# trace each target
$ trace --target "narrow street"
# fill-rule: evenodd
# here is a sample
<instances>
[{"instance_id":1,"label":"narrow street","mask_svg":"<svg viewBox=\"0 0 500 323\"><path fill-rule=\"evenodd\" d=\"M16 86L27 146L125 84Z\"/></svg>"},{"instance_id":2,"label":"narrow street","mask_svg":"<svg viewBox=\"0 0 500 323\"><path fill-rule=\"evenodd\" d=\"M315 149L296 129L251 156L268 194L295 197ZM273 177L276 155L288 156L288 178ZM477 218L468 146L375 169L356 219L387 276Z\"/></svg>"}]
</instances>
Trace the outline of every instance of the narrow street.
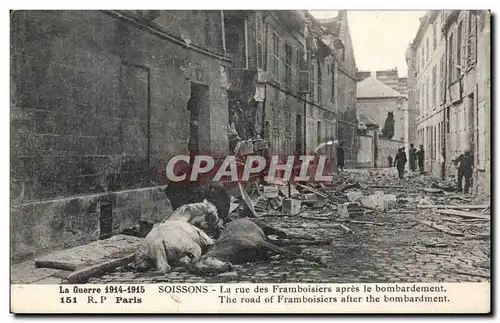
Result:
<instances>
[{"instance_id":1,"label":"narrow street","mask_svg":"<svg viewBox=\"0 0 500 323\"><path fill-rule=\"evenodd\" d=\"M490 204L481 198L429 188L434 180L424 175L410 175L404 182L398 181L396 169L360 170L347 170L338 180L346 182L358 181L368 186L365 191L355 187L343 193L356 191L369 194L379 191L396 195L397 203L385 211L369 211L355 220L337 220L337 211L332 211L329 205L314 209L303 206L300 215L285 216L274 211L259 214L265 223L291 234L333 240L331 244L292 246L302 248L302 253L328 258L328 268L322 268L315 264L302 259L288 260L276 255L269 260L236 266L233 271L213 276L199 277L188 274L183 268L175 268L165 276L156 272L136 273L120 267L115 272L91 279L88 283L140 283L169 282L173 283L194 282L220 283L224 282L273 283L301 282L348 283L403 282L474 282L490 280L490 233L489 208L470 210L478 217L470 219L437 213L435 208L420 208L424 205ZM335 227L334 223L342 223L353 232ZM431 223L436 227L447 229L443 232L425 224ZM388 188L373 188L369 186L383 186Z\"/></svg>"}]
</instances>

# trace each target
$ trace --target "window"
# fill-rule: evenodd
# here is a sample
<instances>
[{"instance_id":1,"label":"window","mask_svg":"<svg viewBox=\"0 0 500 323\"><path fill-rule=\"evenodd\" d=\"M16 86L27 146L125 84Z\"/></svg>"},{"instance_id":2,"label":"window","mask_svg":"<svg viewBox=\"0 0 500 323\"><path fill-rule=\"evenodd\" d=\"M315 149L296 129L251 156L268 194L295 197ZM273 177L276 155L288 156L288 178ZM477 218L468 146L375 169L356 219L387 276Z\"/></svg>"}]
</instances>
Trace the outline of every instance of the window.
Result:
<instances>
[{"instance_id":1,"label":"window","mask_svg":"<svg viewBox=\"0 0 500 323\"><path fill-rule=\"evenodd\" d=\"M320 144L322 140L321 127L321 123L319 120L317 123L317 145L319 145Z\"/></svg>"},{"instance_id":2,"label":"window","mask_svg":"<svg viewBox=\"0 0 500 323\"><path fill-rule=\"evenodd\" d=\"M477 34L476 36L477 28L477 22L476 15L469 11L468 15L467 42L467 68L471 67L475 64L476 60L477 50Z\"/></svg>"},{"instance_id":3,"label":"window","mask_svg":"<svg viewBox=\"0 0 500 323\"><path fill-rule=\"evenodd\" d=\"M420 93L420 87L418 87L417 92L417 97L416 104L419 111L420 111L420 104L421 106L420 102L421 98L420 95L421 91Z\"/></svg>"},{"instance_id":4,"label":"window","mask_svg":"<svg viewBox=\"0 0 500 323\"><path fill-rule=\"evenodd\" d=\"M427 80L427 91L426 104L427 112L431 109L432 99L432 90L433 86L431 82L432 80L433 79L429 78Z\"/></svg>"},{"instance_id":5,"label":"window","mask_svg":"<svg viewBox=\"0 0 500 323\"><path fill-rule=\"evenodd\" d=\"M436 108L437 94L437 67L438 66L434 65L432 71L432 106L434 110Z\"/></svg>"},{"instance_id":6,"label":"window","mask_svg":"<svg viewBox=\"0 0 500 323\"><path fill-rule=\"evenodd\" d=\"M425 105L424 100L425 95L424 91L424 87L423 80L420 86L421 87L420 108L420 114L423 115L424 113L424 109Z\"/></svg>"},{"instance_id":7,"label":"window","mask_svg":"<svg viewBox=\"0 0 500 323\"><path fill-rule=\"evenodd\" d=\"M430 59L431 55L431 49L429 45L429 38L427 38L426 41L426 50L427 50L426 54L427 58L426 61L427 63Z\"/></svg>"},{"instance_id":8,"label":"window","mask_svg":"<svg viewBox=\"0 0 500 323\"><path fill-rule=\"evenodd\" d=\"M437 30L437 21L434 21L433 26L432 24L433 36L433 50L435 51L437 47L437 41L438 37Z\"/></svg>"},{"instance_id":9,"label":"window","mask_svg":"<svg viewBox=\"0 0 500 323\"><path fill-rule=\"evenodd\" d=\"M427 51L426 44L424 41L423 50L423 66L424 68L427 61Z\"/></svg>"},{"instance_id":10,"label":"window","mask_svg":"<svg viewBox=\"0 0 500 323\"><path fill-rule=\"evenodd\" d=\"M310 84L310 100L314 102L316 86L316 77L317 79L316 65L313 63L311 63L311 67Z\"/></svg>"},{"instance_id":11,"label":"window","mask_svg":"<svg viewBox=\"0 0 500 323\"><path fill-rule=\"evenodd\" d=\"M289 44L285 44L285 59L284 63L285 71L285 83L287 86L291 86L292 82L292 48Z\"/></svg>"},{"instance_id":12,"label":"window","mask_svg":"<svg viewBox=\"0 0 500 323\"><path fill-rule=\"evenodd\" d=\"M440 104L444 104L446 92L445 91L445 83L444 85L445 77L445 54L443 54L440 60L440 69L439 73L440 81L440 101L439 99Z\"/></svg>"},{"instance_id":13,"label":"window","mask_svg":"<svg viewBox=\"0 0 500 323\"><path fill-rule=\"evenodd\" d=\"M309 56L303 51L299 50L297 59L299 74L299 92L302 93L308 93L311 91L310 86L310 72L311 72Z\"/></svg>"},{"instance_id":14,"label":"window","mask_svg":"<svg viewBox=\"0 0 500 323\"><path fill-rule=\"evenodd\" d=\"M256 16L256 39L257 49L256 47L257 53L257 68L262 69L264 69L263 52L263 39L264 31L262 17L260 13L256 13L255 18Z\"/></svg>"},{"instance_id":15,"label":"window","mask_svg":"<svg viewBox=\"0 0 500 323\"><path fill-rule=\"evenodd\" d=\"M454 35L452 32L449 37L448 56L448 61L449 65L448 70L448 82L451 84L455 79L455 72L456 70L454 65L455 57L455 49L453 39L454 41Z\"/></svg>"},{"instance_id":16,"label":"window","mask_svg":"<svg viewBox=\"0 0 500 323\"><path fill-rule=\"evenodd\" d=\"M317 103L320 105L322 105L322 75L320 66L318 63L318 68L317 90Z\"/></svg>"},{"instance_id":17,"label":"window","mask_svg":"<svg viewBox=\"0 0 500 323\"><path fill-rule=\"evenodd\" d=\"M420 60L419 60L420 58L418 52L416 54L416 71L418 75L420 72Z\"/></svg>"},{"instance_id":18,"label":"window","mask_svg":"<svg viewBox=\"0 0 500 323\"><path fill-rule=\"evenodd\" d=\"M274 31L272 34L272 75L276 78L274 79L279 80L279 40L278 36Z\"/></svg>"},{"instance_id":19,"label":"window","mask_svg":"<svg viewBox=\"0 0 500 323\"><path fill-rule=\"evenodd\" d=\"M336 86L335 79L335 74L336 76L335 69L335 64L336 63L332 62L331 71L331 101L335 101L335 84Z\"/></svg>"},{"instance_id":20,"label":"window","mask_svg":"<svg viewBox=\"0 0 500 323\"><path fill-rule=\"evenodd\" d=\"M446 120L446 130L447 134L450 134L450 107L447 107L446 110L446 115L447 113Z\"/></svg>"},{"instance_id":21,"label":"window","mask_svg":"<svg viewBox=\"0 0 500 323\"><path fill-rule=\"evenodd\" d=\"M420 61L421 66L421 70L423 71L424 65L424 47L426 46L423 46L421 50Z\"/></svg>"},{"instance_id":22,"label":"window","mask_svg":"<svg viewBox=\"0 0 500 323\"><path fill-rule=\"evenodd\" d=\"M462 72L461 68L463 55L462 54L463 47L462 40L462 32L463 30L462 21L460 21L457 31L456 56L457 54L456 65L456 74L456 78L459 78Z\"/></svg>"},{"instance_id":23,"label":"window","mask_svg":"<svg viewBox=\"0 0 500 323\"><path fill-rule=\"evenodd\" d=\"M426 79L423 79L423 108L423 113L424 115L427 110L427 84Z\"/></svg>"}]
</instances>

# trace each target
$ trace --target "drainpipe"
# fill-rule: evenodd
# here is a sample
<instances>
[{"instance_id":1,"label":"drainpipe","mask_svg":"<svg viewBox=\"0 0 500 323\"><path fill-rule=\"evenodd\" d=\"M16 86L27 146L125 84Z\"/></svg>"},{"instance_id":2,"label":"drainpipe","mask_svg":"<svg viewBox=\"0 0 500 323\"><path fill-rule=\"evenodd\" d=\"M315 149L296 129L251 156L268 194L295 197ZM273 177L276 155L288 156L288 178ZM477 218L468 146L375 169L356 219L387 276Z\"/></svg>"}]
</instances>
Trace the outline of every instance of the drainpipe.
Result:
<instances>
[{"instance_id":1,"label":"drainpipe","mask_svg":"<svg viewBox=\"0 0 500 323\"><path fill-rule=\"evenodd\" d=\"M443 88L444 93L444 97L443 101L444 108L443 110L444 114L443 118L444 122L444 133L443 148L444 154L443 159L444 167L442 176L444 179L446 172L446 166L447 162L446 158L447 152L447 142L449 122L447 112L447 97L448 75L448 59L448 41L447 32L443 31L445 38L445 69L444 90Z\"/></svg>"},{"instance_id":2,"label":"drainpipe","mask_svg":"<svg viewBox=\"0 0 500 323\"><path fill-rule=\"evenodd\" d=\"M305 155L307 152L307 130L306 132L307 124L307 106L306 95L304 92L303 96L303 100L304 104L303 109L303 154Z\"/></svg>"},{"instance_id":3,"label":"drainpipe","mask_svg":"<svg viewBox=\"0 0 500 323\"><path fill-rule=\"evenodd\" d=\"M224 53L226 53L226 45L225 32L225 28L224 15L223 10L220 10L222 33L222 44Z\"/></svg>"},{"instance_id":4,"label":"drainpipe","mask_svg":"<svg viewBox=\"0 0 500 323\"><path fill-rule=\"evenodd\" d=\"M244 22L244 31L245 49L245 68L248 69L249 67L248 48L248 19L245 15Z\"/></svg>"}]
</instances>

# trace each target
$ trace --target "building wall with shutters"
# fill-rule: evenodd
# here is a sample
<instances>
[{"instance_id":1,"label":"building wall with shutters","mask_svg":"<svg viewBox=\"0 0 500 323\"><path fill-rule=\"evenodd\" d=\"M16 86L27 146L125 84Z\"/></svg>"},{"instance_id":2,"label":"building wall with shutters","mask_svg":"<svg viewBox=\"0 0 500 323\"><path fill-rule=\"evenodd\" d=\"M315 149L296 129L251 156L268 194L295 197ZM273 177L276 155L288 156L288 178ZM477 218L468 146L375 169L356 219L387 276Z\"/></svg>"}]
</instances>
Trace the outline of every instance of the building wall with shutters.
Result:
<instances>
[{"instance_id":1,"label":"building wall with shutters","mask_svg":"<svg viewBox=\"0 0 500 323\"><path fill-rule=\"evenodd\" d=\"M446 176L456 176L457 169L452 160L460 155L468 148L472 149L475 159L474 182L474 192L489 193L490 171L489 165L490 113L490 35L489 22L490 16L488 11L463 11L442 11L437 15L438 29L445 28L441 39L445 50L440 50L440 43L437 44L437 53L434 54L439 61L435 71L432 63L432 73L430 86L427 76L429 69L425 69L425 64L412 63L417 67L415 73L417 81L412 85L419 95L414 99L417 112L417 133L420 143L433 151L426 151L426 170L437 176L441 176L441 163L444 157ZM420 28L425 31L421 32L412 47L413 55L420 57L412 62L420 60L423 42L427 34L432 32L432 25L424 20ZM436 101L437 108L428 105L428 93L434 94L427 90L428 86L438 89L439 97Z\"/></svg>"}]
</instances>

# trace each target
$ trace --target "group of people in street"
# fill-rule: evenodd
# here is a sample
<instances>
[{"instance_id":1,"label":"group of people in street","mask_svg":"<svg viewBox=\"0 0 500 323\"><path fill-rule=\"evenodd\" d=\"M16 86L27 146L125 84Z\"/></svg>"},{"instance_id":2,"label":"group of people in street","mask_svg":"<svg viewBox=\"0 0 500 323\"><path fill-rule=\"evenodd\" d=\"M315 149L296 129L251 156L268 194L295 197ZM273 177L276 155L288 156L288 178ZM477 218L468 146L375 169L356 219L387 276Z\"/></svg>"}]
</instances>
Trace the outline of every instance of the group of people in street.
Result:
<instances>
[{"instance_id":1,"label":"group of people in street","mask_svg":"<svg viewBox=\"0 0 500 323\"><path fill-rule=\"evenodd\" d=\"M411 172L415 172L417 164L418 163L419 172L423 173L424 169L424 152L423 145L420 145L420 150L415 149L413 144L411 144L409 152L409 164ZM405 166L408 160L406 156L405 148L403 147L398 149L398 151L394 159L389 155L389 162L390 166L395 166L398 171L398 175L400 179L403 179L404 177Z\"/></svg>"},{"instance_id":2,"label":"group of people in street","mask_svg":"<svg viewBox=\"0 0 500 323\"><path fill-rule=\"evenodd\" d=\"M471 150L467 148L464 153L452 161L456 165L458 166L457 175L457 191L460 192L468 193L472 183L473 168L474 160ZM412 172L417 172L417 164L420 173L424 173L424 160L425 154L423 145L420 145L418 152L414 145L415 144L410 144L409 155L409 167ZM399 179L404 179L405 167L408 160L406 155L405 148L403 147L398 149L398 151L394 159L389 155L389 165L397 168Z\"/></svg>"}]
</instances>

